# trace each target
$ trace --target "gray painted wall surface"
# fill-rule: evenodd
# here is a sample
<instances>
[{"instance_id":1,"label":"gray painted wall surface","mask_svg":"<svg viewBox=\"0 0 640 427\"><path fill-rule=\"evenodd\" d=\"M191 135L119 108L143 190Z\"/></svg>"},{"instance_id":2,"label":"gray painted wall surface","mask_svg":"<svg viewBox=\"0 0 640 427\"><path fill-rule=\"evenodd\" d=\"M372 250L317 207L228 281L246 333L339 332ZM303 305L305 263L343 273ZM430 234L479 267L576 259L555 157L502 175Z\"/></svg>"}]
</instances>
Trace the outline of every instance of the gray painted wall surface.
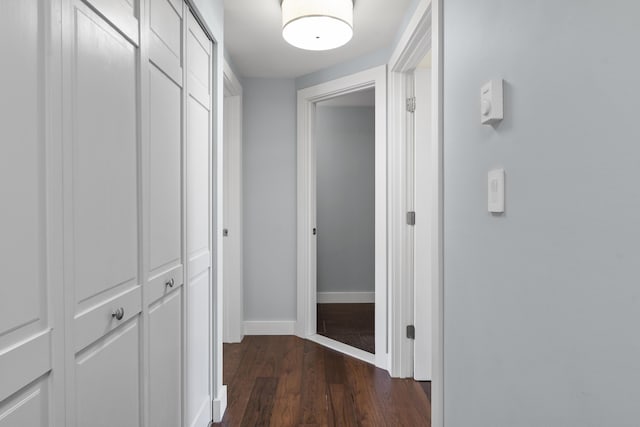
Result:
<instances>
[{"instance_id":1,"label":"gray painted wall surface","mask_svg":"<svg viewBox=\"0 0 640 427\"><path fill-rule=\"evenodd\" d=\"M317 292L375 292L375 153L375 107L317 107L316 113L317 199L317 223L319 232L317 242Z\"/></svg>"},{"instance_id":2,"label":"gray painted wall surface","mask_svg":"<svg viewBox=\"0 0 640 427\"><path fill-rule=\"evenodd\" d=\"M293 79L272 79L248 78L243 80L244 122L243 126L244 140L243 148L244 276L244 304L245 320L296 320L296 93Z\"/></svg>"},{"instance_id":3,"label":"gray painted wall surface","mask_svg":"<svg viewBox=\"0 0 640 427\"><path fill-rule=\"evenodd\" d=\"M640 417L640 141L640 59L638 54L640 3L632 0L535 2L492 0L444 0L444 163L445 405L446 427L595 426L637 427ZM494 129L479 124L479 90L485 80L505 78L505 120ZM506 215L494 217L487 213L487 172L494 167L506 168Z\"/></svg>"},{"instance_id":4,"label":"gray painted wall surface","mask_svg":"<svg viewBox=\"0 0 640 427\"><path fill-rule=\"evenodd\" d=\"M390 48L383 48L342 63L296 78L296 89L300 89L312 86L356 73L380 65L386 64L391 54Z\"/></svg>"}]
</instances>

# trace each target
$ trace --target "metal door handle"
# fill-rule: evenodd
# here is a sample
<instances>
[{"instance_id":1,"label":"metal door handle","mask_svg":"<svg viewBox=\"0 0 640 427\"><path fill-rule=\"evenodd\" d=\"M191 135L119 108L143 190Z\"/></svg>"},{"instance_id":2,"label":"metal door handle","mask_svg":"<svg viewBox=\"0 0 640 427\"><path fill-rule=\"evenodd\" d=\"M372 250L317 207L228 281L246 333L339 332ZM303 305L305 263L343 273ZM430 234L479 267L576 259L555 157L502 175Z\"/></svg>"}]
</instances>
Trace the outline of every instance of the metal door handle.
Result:
<instances>
[{"instance_id":1,"label":"metal door handle","mask_svg":"<svg viewBox=\"0 0 640 427\"><path fill-rule=\"evenodd\" d=\"M112 312L112 318L114 318L117 320L121 320L124 316L124 309L125 308L121 307L116 310Z\"/></svg>"},{"instance_id":2,"label":"metal door handle","mask_svg":"<svg viewBox=\"0 0 640 427\"><path fill-rule=\"evenodd\" d=\"M165 283L165 286L171 287L172 288L173 287L175 283L174 278L171 278L170 280Z\"/></svg>"}]
</instances>

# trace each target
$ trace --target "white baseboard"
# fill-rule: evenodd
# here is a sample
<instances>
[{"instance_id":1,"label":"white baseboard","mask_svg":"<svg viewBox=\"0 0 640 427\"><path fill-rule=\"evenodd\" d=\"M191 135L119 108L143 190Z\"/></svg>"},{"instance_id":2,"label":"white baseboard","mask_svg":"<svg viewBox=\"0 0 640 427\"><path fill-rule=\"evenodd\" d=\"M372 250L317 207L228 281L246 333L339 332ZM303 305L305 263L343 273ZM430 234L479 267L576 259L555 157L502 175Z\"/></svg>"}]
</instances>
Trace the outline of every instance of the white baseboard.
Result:
<instances>
[{"instance_id":1,"label":"white baseboard","mask_svg":"<svg viewBox=\"0 0 640 427\"><path fill-rule=\"evenodd\" d=\"M375 303L375 292L317 292L317 303Z\"/></svg>"},{"instance_id":2,"label":"white baseboard","mask_svg":"<svg viewBox=\"0 0 640 427\"><path fill-rule=\"evenodd\" d=\"M213 400L213 422L217 423L221 422L225 412L227 405L227 385L223 385L221 389L219 398Z\"/></svg>"},{"instance_id":3,"label":"white baseboard","mask_svg":"<svg viewBox=\"0 0 640 427\"><path fill-rule=\"evenodd\" d=\"M197 427L208 426L211 421L211 403L210 396L207 396L197 412L197 415L192 419L191 427Z\"/></svg>"},{"instance_id":4,"label":"white baseboard","mask_svg":"<svg viewBox=\"0 0 640 427\"><path fill-rule=\"evenodd\" d=\"M295 335L296 320L289 320L287 321L244 321L244 335Z\"/></svg>"}]
</instances>

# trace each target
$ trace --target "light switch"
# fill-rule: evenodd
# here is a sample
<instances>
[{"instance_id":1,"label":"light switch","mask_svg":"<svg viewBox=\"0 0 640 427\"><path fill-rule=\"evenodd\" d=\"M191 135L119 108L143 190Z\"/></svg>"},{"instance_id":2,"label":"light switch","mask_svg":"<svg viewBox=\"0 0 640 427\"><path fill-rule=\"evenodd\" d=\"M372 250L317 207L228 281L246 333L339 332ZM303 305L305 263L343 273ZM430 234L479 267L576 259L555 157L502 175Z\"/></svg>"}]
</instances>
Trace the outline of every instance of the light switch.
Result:
<instances>
[{"instance_id":1,"label":"light switch","mask_svg":"<svg viewBox=\"0 0 640 427\"><path fill-rule=\"evenodd\" d=\"M488 175L488 211L492 213L503 213L505 209L505 174L504 169L497 169L489 171Z\"/></svg>"},{"instance_id":2,"label":"light switch","mask_svg":"<svg viewBox=\"0 0 640 427\"><path fill-rule=\"evenodd\" d=\"M481 87L481 100L480 104L481 120L481 124L493 124L498 122L503 119L503 79L495 79L497 80L492 80Z\"/></svg>"}]
</instances>

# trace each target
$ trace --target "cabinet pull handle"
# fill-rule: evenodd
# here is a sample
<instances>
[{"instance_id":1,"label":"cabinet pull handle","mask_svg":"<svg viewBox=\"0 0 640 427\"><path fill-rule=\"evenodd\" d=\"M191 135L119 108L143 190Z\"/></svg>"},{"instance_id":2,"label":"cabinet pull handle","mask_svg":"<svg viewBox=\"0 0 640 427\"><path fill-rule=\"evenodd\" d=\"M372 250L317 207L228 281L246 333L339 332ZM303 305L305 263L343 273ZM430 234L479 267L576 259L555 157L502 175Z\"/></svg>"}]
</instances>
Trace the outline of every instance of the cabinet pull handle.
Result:
<instances>
[{"instance_id":1,"label":"cabinet pull handle","mask_svg":"<svg viewBox=\"0 0 640 427\"><path fill-rule=\"evenodd\" d=\"M164 286L167 286L171 288L173 287L175 283L174 278L172 278L164 284L166 285Z\"/></svg>"},{"instance_id":2,"label":"cabinet pull handle","mask_svg":"<svg viewBox=\"0 0 640 427\"><path fill-rule=\"evenodd\" d=\"M124 316L124 309L125 308L121 307L116 310L112 312L112 318L114 318L117 320L122 320L122 319Z\"/></svg>"}]
</instances>

